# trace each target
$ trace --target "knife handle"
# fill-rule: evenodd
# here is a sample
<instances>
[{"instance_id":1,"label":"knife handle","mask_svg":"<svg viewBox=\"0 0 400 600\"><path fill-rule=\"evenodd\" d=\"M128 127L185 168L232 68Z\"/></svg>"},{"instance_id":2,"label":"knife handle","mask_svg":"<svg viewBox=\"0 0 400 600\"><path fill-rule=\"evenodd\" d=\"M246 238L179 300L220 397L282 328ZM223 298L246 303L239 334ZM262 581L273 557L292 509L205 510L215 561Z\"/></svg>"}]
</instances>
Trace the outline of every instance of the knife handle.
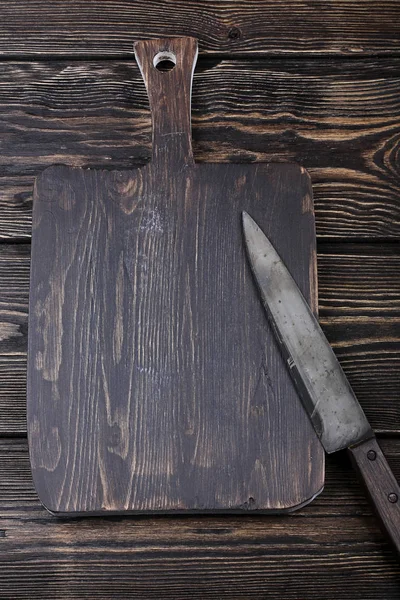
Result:
<instances>
[{"instance_id":1,"label":"knife handle","mask_svg":"<svg viewBox=\"0 0 400 600\"><path fill-rule=\"evenodd\" d=\"M354 467L362 479L375 510L383 528L400 554L400 488L382 452L374 435L374 437L358 444L348 449Z\"/></svg>"},{"instance_id":2,"label":"knife handle","mask_svg":"<svg viewBox=\"0 0 400 600\"><path fill-rule=\"evenodd\" d=\"M155 39L136 42L134 46L135 54L148 94L152 119L152 162L164 166L169 163L179 163L185 165L194 163L192 148L191 129L191 95L193 75L198 53L198 44L195 38L188 37L176 38Z\"/></svg>"}]
</instances>

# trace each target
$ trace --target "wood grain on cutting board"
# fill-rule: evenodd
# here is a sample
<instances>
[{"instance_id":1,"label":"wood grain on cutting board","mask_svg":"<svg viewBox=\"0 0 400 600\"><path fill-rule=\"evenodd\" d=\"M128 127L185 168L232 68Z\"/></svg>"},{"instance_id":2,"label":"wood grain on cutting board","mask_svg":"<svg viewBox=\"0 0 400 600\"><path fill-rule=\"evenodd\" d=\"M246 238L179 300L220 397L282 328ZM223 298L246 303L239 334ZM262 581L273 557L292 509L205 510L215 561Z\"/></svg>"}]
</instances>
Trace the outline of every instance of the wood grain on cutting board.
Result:
<instances>
[{"instance_id":1,"label":"wood grain on cutting board","mask_svg":"<svg viewBox=\"0 0 400 600\"><path fill-rule=\"evenodd\" d=\"M190 91L198 44L191 38L139 42L135 51L148 90L153 121L153 159L146 167L128 171L98 171L56 166L46 170L36 181L33 222L28 363L28 430L31 462L36 488L43 503L55 514L151 511L288 511L311 500L323 488L324 454L303 410L269 328L246 259L241 228L241 211L246 210L268 234L315 310L316 300L314 216L310 180L304 169L294 164L194 164L191 148L190 123ZM173 52L177 64L171 71L161 72L152 63L159 52Z\"/></svg>"}]
</instances>

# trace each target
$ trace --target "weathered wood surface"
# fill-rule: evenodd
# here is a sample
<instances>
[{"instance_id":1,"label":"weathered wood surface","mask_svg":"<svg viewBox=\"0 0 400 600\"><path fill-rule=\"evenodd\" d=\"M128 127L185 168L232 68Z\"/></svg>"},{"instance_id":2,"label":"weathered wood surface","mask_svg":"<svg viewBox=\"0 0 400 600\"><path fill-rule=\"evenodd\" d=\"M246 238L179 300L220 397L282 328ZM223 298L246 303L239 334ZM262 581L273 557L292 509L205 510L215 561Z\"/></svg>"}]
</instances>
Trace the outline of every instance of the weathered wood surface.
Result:
<instances>
[{"instance_id":1,"label":"weathered wood surface","mask_svg":"<svg viewBox=\"0 0 400 600\"><path fill-rule=\"evenodd\" d=\"M197 45L193 38L140 42L135 48L152 107L153 143L151 163L132 171L101 171L51 167L36 180L34 198L28 352L27 419L33 477L43 504L56 514L71 513L198 511L290 510L311 500L323 487L324 453L293 388L286 364L270 331L246 259L240 214L245 209L265 228L312 307L316 308L315 279L316 273L315 230L311 185L307 172L296 164L196 164L191 153L190 92ZM152 64L159 50L176 54L176 66L168 73L161 73ZM76 452L81 440L87 440L85 452Z\"/></svg>"},{"instance_id":2,"label":"weathered wood surface","mask_svg":"<svg viewBox=\"0 0 400 600\"><path fill-rule=\"evenodd\" d=\"M194 76L192 121L194 155L197 162L232 162L295 161L305 166L312 176L318 239L398 239L400 228L399 137L400 127L400 62L396 59L381 59L333 60L200 60ZM113 169L125 169L148 162L151 150L151 123L146 92L134 59L127 61L4 62L0 71L0 240L29 239L31 224L31 201L34 176L53 163Z\"/></svg>"},{"instance_id":3,"label":"weathered wood surface","mask_svg":"<svg viewBox=\"0 0 400 600\"><path fill-rule=\"evenodd\" d=\"M400 126L399 5L398 1L316 2L88 2L21 2L0 2L0 52L4 58L38 59L43 62L2 62L0 72L0 240L30 240L32 181L43 168L54 162L102 168L128 168L148 162L151 149L150 117L144 88L133 60L132 40L167 34L198 33L202 57L194 79L193 114L194 155L197 161L243 162L296 159L311 171L316 209L319 244L320 309L324 327L375 428L399 433L399 336L396 269L399 252L399 132ZM0 598L175 598L261 598L289 600L397 600L400 594L399 564L389 545L385 544L361 488L345 458L327 456L327 484L324 493L314 503L291 518L110 519L56 522L41 508L32 487L25 441L2 438L0 453ZM9 256L0 275L1 296L0 361L0 436L25 435L25 409L28 246L1 247ZM399 480L398 438L379 440ZM50 61L64 56L94 59L89 61ZM334 60L324 60L323 55L337 56Z\"/></svg>"},{"instance_id":4,"label":"weathered wood surface","mask_svg":"<svg viewBox=\"0 0 400 600\"><path fill-rule=\"evenodd\" d=\"M158 1L154 2L121 0L101 0L95 1L71 0L67 6L64 0L55 0L50 3L9 0L2 0L0 7L2 17L0 29L0 52L6 56L20 55L33 56L60 55L80 56L100 54L112 56L132 54L132 43L138 39L171 36L193 36L199 38L201 52L221 54L276 54L289 53L306 54L351 55L399 53L400 9L397 0L353 0L324 2L303 0L241 0L237 1L191 0Z\"/></svg>"},{"instance_id":5,"label":"weathered wood surface","mask_svg":"<svg viewBox=\"0 0 400 600\"><path fill-rule=\"evenodd\" d=\"M345 254L346 246L331 246L326 254L318 254L319 312L324 330L331 342L374 428L380 431L400 432L400 409L398 401L400 393L400 256L396 254L368 254L366 247L354 246L349 254ZM26 362L30 248L28 244L0 245L0 433L26 433ZM375 246L368 250L376 252L380 248ZM340 253L332 254L333 249Z\"/></svg>"},{"instance_id":6,"label":"weathered wood surface","mask_svg":"<svg viewBox=\"0 0 400 600\"><path fill-rule=\"evenodd\" d=\"M51 515L41 507L37 494L34 488L29 461L27 440L23 438L0 438L0 510L4 511L1 515L19 519L32 518L33 512L49 523L55 524L66 521ZM352 467L346 452L340 452L326 457L326 478L324 491L313 503L289 516L285 515L284 519L289 518L289 526L294 517L302 517L313 518L313 516L324 517L369 516L373 514L371 507ZM400 438L386 435L378 437L379 443L396 477L400 480ZM79 518L77 522L95 523L98 518L88 518L82 522ZM147 518L138 518L138 522L146 523ZM205 523L211 515L206 515L203 519ZM270 514L265 521L268 526ZM111 517L110 523L116 519ZM120 522L128 522L128 518Z\"/></svg>"},{"instance_id":7,"label":"weathered wood surface","mask_svg":"<svg viewBox=\"0 0 400 600\"><path fill-rule=\"evenodd\" d=\"M0 560L0 597L31 598L55 597L66 598L125 598L138 596L142 598L253 598L327 600L340 597L346 600L371 600L397 598L400 592L400 572L397 558L384 538L345 453L328 457L325 490L314 503L289 517L242 517L128 518L60 520L48 514L40 505L32 484L25 440L2 440L0 444L0 541L2 552ZM400 479L400 447L398 439L381 439L380 444L396 476Z\"/></svg>"}]
</instances>

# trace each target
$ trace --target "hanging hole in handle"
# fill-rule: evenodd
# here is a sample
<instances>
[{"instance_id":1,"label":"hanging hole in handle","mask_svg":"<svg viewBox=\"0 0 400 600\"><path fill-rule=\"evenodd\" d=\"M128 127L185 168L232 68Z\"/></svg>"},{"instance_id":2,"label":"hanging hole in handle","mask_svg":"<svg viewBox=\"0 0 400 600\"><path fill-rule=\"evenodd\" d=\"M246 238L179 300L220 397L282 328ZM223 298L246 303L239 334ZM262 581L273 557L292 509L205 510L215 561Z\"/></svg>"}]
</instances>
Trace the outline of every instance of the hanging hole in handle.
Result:
<instances>
[{"instance_id":1,"label":"hanging hole in handle","mask_svg":"<svg viewBox=\"0 0 400 600\"><path fill-rule=\"evenodd\" d=\"M170 71L175 67L176 63L176 57L174 53L169 51L161 51L155 55L153 61L153 65L157 70L165 72Z\"/></svg>"}]
</instances>

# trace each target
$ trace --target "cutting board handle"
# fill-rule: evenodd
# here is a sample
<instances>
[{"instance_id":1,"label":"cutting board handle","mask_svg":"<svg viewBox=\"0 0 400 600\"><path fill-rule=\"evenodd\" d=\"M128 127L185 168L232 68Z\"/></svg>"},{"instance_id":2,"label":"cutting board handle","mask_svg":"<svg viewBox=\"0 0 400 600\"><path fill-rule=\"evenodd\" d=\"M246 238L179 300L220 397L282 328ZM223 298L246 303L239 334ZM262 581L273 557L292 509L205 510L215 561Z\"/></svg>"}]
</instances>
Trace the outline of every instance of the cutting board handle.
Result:
<instances>
[{"instance_id":1,"label":"cutting board handle","mask_svg":"<svg viewBox=\"0 0 400 600\"><path fill-rule=\"evenodd\" d=\"M159 39L136 42L134 47L136 59L147 89L152 117L152 142L153 146L152 155L152 161L164 165L168 163L194 164L191 136L191 94L193 75L198 53L198 46L196 38L184 37L182 38Z\"/></svg>"}]
</instances>

